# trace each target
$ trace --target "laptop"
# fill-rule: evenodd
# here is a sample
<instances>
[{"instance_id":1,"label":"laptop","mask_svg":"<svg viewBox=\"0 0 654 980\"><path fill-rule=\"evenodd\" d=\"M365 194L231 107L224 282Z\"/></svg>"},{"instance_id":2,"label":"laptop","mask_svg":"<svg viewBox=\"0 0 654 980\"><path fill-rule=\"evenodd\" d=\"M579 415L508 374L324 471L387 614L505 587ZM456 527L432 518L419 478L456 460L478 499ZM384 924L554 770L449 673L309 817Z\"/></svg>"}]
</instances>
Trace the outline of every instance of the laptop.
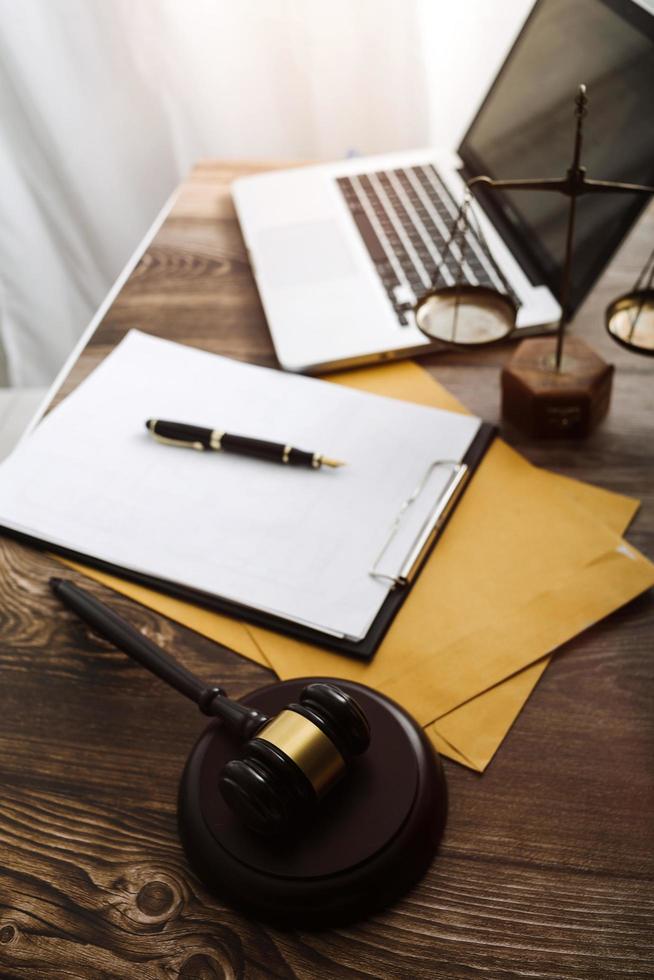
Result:
<instances>
[{"instance_id":1,"label":"laptop","mask_svg":"<svg viewBox=\"0 0 654 980\"><path fill-rule=\"evenodd\" d=\"M468 179L481 174L502 178L563 176L571 162L574 134L574 98L580 83L586 83L589 97L582 161L590 177L654 184L654 115L650 109L654 85L654 20L651 1L613 0L538 0L459 147L401 152L245 177L232 184L235 204L279 362L287 370L312 373L424 353L443 346L426 338L416 326L413 310L416 299L432 286L456 283L462 263L448 240ZM528 191L496 192L481 190L474 196L481 237L469 230L463 274L469 283L490 285L512 294L519 306L516 337L553 330L561 312L557 301L569 200L561 194ZM576 309L648 201L641 195L582 196L578 201L570 314Z\"/></svg>"}]
</instances>

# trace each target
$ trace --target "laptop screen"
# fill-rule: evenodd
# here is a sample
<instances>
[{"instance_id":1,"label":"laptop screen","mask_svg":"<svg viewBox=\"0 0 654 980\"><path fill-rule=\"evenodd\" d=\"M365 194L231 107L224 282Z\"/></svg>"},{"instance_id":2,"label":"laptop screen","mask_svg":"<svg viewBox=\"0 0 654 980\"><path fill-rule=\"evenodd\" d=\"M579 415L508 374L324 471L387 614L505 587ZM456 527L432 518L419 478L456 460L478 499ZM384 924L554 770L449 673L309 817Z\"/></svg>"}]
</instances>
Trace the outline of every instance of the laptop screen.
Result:
<instances>
[{"instance_id":1,"label":"laptop screen","mask_svg":"<svg viewBox=\"0 0 654 980\"><path fill-rule=\"evenodd\" d=\"M571 163L574 141L574 99L579 83L586 83L589 103L585 124L581 164L589 177L654 185L654 16L632 0L539 0L459 149L467 178L482 173L494 178L563 177ZM497 192L483 190L475 193L534 281L545 281L557 296L560 284L569 199L558 193L525 191ZM649 198L643 194L584 195L578 199L571 291L571 310L576 308Z\"/></svg>"}]
</instances>

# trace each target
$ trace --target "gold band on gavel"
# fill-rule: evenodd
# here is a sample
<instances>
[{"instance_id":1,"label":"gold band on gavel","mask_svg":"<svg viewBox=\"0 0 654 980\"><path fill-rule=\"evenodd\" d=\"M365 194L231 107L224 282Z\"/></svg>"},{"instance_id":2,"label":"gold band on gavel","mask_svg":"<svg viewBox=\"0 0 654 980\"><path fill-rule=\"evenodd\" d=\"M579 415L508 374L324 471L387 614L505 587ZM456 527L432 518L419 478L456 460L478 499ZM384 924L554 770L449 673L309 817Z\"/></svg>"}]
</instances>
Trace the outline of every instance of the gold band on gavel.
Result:
<instances>
[{"instance_id":1,"label":"gold band on gavel","mask_svg":"<svg viewBox=\"0 0 654 980\"><path fill-rule=\"evenodd\" d=\"M256 736L281 750L297 765L309 780L318 796L322 795L339 776L345 768L345 761L331 741L316 725L301 715L291 710L284 710L261 729Z\"/></svg>"}]
</instances>

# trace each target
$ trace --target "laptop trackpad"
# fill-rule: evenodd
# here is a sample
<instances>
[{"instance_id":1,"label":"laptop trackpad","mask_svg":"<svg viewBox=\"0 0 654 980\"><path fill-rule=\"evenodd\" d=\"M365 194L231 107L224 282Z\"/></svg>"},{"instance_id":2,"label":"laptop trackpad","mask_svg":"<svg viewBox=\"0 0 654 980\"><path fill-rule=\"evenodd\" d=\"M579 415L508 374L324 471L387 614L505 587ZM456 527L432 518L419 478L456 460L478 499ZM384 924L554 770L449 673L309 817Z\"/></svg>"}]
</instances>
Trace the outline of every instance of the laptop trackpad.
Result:
<instances>
[{"instance_id":1,"label":"laptop trackpad","mask_svg":"<svg viewBox=\"0 0 654 980\"><path fill-rule=\"evenodd\" d=\"M357 269L351 254L348 242L335 221L323 220L302 222L268 228L259 232L256 241L256 260L261 269L265 269L266 281L277 287L286 287L342 278L356 275Z\"/></svg>"}]
</instances>

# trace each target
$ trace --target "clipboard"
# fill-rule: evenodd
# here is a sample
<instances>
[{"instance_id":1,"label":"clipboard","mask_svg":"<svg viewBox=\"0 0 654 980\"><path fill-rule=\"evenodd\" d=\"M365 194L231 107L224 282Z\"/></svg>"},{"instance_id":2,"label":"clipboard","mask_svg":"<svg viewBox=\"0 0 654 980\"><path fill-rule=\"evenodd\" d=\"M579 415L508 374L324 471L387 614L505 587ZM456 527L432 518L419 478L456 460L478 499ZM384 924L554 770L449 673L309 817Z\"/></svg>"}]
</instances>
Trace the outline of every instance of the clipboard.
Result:
<instances>
[{"instance_id":1,"label":"clipboard","mask_svg":"<svg viewBox=\"0 0 654 980\"><path fill-rule=\"evenodd\" d=\"M141 573L68 548L44 542L37 537L0 525L2 534L44 551L50 552L161 592L263 628L269 629L332 651L365 661L371 659L401 608L418 576L497 433L496 426L483 421L461 461L434 460L429 468L447 466L450 470L449 477L420 528L400 566L393 575L383 567L383 558L389 543L405 512L411 504L425 489L427 473L404 503L370 570L372 577L392 578L392 586L365 636L360 640L334 635L243 604L162 578Z\"/></svg>"}]
</instances>

